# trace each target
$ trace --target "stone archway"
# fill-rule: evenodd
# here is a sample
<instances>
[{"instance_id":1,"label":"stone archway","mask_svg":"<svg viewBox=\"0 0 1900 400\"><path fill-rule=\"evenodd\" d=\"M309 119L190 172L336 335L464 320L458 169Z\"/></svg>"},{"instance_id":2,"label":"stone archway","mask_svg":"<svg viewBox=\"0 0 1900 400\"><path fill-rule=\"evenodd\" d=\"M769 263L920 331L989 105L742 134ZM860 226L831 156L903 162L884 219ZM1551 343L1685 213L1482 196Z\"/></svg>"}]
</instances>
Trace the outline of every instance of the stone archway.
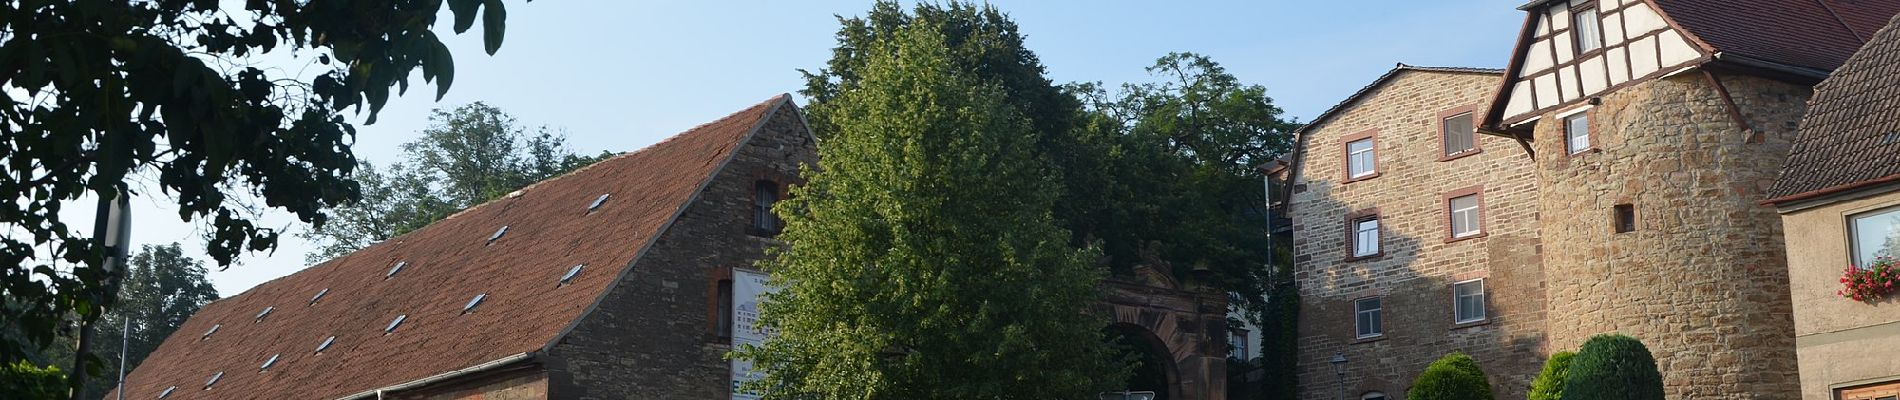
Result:
<instances>
[{"instance_id":1,"label":"stone archway","mask_svg":"<svg viewBox=\"0 0 1900 400\"><path fill-rule=\"evenodd\" d=\"M1182 285L1164 272L1145 267L1137 267L1132 276L1116 276L1103 281L1105 296L1096 309L1108 318L1111 328L1140 331L1147 345L1166 351L1169 390L1167 398L1173 400L1226 400L1227 309L1228 299L1226 293L1195 286Z\"/></svg>"}]
</instances>

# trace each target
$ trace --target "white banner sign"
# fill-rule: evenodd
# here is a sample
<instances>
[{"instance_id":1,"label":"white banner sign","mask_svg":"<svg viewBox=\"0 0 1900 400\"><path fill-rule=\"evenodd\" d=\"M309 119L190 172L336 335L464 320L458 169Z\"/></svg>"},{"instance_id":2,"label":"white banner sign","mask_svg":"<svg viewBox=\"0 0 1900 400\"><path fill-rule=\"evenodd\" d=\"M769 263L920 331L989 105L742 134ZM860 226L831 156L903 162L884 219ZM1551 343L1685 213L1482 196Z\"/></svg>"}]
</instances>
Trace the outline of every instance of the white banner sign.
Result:
<instances>
[{"instance_id":1,"label":"white banner sign","mask_svg":"<svg viewBox=\"0 0 1900 400\"><path fill-rule=\"evenodd\" d=\"M732 342L733 348L737 349L747 345L759 345L773 333L758 325L760 294L777 291L768 286L768 275L760 272L735 268L733 272L732 313L731 319L733 323ZM763 377L754 372L750 361L734 358L731 362L731 398L737 400L755 400L761 398L761 393L741 391L740 387L746 383L759 380Z\"/></svg>"}]
</instances>

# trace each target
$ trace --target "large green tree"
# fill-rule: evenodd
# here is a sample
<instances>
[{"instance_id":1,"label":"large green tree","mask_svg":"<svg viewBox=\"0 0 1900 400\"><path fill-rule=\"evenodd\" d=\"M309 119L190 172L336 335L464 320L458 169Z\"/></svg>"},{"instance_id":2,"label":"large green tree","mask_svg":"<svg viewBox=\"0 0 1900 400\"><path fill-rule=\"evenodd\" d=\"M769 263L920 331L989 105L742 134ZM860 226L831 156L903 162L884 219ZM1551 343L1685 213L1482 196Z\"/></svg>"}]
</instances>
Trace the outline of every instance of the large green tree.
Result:
<instances>
[{"instance_id":1,"label":"large green tree","mask_svg":"<svg viewBox=\"0 0 1900 400\"><path fill-rule=\"evenodd\" d=\"M515 118L496 107L477 102L450 109L436 109L419 139L402 145L405 160L381 169L365 162L357 177L362 186L362 200L334 209L332 220L299 235L321 245L306 257L308 262L320 262L420 228L473 205L483 203L539 181L556 176L607 157L606 153L591 157L574 154L565 144L565 136L544 126L531 129L520 125Z\"/></svg>"},{"instance_id":2,"label":"large green tree","mask_svg":"<svg viewBox=\"0 0 1900 400\"><path fill-rule=\"evenodd\" d=\"M113 301L105 249L59 216L87 193L109 198L126 194L135 175L157 177L141 189L173 198L179 218L203 224L209 256L225 266L242 252L272 249L280 232L254 222L257 208L278 208L312 224L325 221L324 209L358 198L351 145L355 131L345 114L367 112L369 124L393 92L406 92L413 71L436 84L438 97L447 90L454 71L450 53L434 30L438 15L452 15L454 32L464 32L481 19L487 52L494 53L501 45L506 11L501 0L253 0L238 2L203 0L32 0L0 3L0 150L0 194L8 204L0 209L0 301L0 325L20 328L0 337L0 363L10 364L54 339L56 328L71 314L90 321ZM271 69L260 57L294 52L317 60L306 67Z\"/></svg>"},{"instance_id":3,"label":"large green tree","mask_svg":"<svg viewBox=\"0 0 1900 400\"><path fill-rule=\"evenodd\" d=\"M1127 369L1112 359L1100 329L1105 322L1084 312L1099 296L1096 287L1104 272L1090 264L1097 252L1072 247L1048 212L1059 195L1055 168L1037 156L1033 124L1008 99L1003 85L957 66L958 51L943 46L946 33L941 25L917 24L892 31L867 50L856 84L838 93L827 105L829 133L817 168L778 210L786 216L785 247L764 264L784 290L765 299L764 322L779 333L762 347L747 347L738 353L768 373L764 382L769 398L871 399L1087 399L1100 389L1119 384Z\"/></svg>"},{"instance_id":4,"label":"large green tree","mask_svg":"<svg viewBox=\"0 0 1900 400\"><path fill-rule=\"evenodd\" d=\"M122 348L126 372L134 369L195 312L219 297L215 287L206 279L207 269L203 263L186 255L178 242L159 246L147 245L131 257L129 275L120 291L118 302L98 320L96 343L91 349L93 355L104 362L101 368L109 374L117 372ZM99 398L115 384L114 379L88 379L80 390L81 398ZM65 338L47 352L53 359L55 365L70 365L73 350L71 338Z\"/></svg>"}]
</instances>

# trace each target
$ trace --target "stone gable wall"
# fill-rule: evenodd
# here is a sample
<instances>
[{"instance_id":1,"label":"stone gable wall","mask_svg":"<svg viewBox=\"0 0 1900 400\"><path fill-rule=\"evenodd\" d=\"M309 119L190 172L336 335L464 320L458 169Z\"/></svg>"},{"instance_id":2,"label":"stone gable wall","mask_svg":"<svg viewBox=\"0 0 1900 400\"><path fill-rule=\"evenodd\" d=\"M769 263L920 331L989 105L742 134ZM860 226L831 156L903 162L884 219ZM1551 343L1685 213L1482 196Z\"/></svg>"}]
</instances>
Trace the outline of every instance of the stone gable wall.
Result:
<instances>
[{"instance_id":1,"label":"stone gable wall","mask_svg":"<svg viewBox=\"0 0 1900 400\"><path fill-rule=\"evenodd\" d=\"M776 241L751 235L755 182L764 178L783 184L795 177L800 165L816 164L816 148L797 112L788 105L782 106L669 228L600 304L552 353L565 364L557 366L556 399L622 399L626 398L715 399L729 398L729 363L724 357L732 348L713 331L714 301L717 279L730 276L730 267L751 268Z\"/></svg>"},{"instance_id":2,"label":"stone gable wall","mask_svg":"<svg viewBox=\"0 0 1900 400\"><path fill-rule=\"evenodd\" d=\"M1373 390L1398 399L1428 363L1454 350L1471 354L1487 373L1499 398L1521 398L1543 359L1544 308L1538 242L1536 181L1531 160L1516 140L1478 134L1479 154L1444 161L1439 124L1446 111L1466 107L1483 112L1501 77L1489 74L1406 71L1366 95L1334 118L1308 130L1295 193L1290 213L1294 222L1296 275L1302 292L1300 322L1300 391L1303 399L1333 399L1340 390L1339 376L1327 361L1337 352L1349 359L1344 375L1345 397L1352 399ZM1383 257L1347 262L1346 218L1349 213L1375 208L1381 213ZM1446 194L1475 186L1482 188L1482 237L1450 242ZM1454 325L1452 282L1485 278L1489 318L1476 325ZM1378 177L1344 183L1345 138L1375 129ZM1371 341L1355 339L1353 300L1370 295L1383 295L1384 337Z\"/></svg>"},{"instance_id":3,"label":"stone gable wall","mask_svg":"<svg viewBox=\"0 0 1900 400\"><path fill-rule=\"evenodd\" d=\"M1780 220L1773 208L1757 204L1778 173L1811 92L1808 87L1740 75L1717 74L1751 129L1739 127L1726 104L1703 71L1692 71L1626 88L1601 97L1601 104L1591 109L1593 152L1566 155L1559 111L1543 116L1535 131L1545 273L1547 277L1551 350L1574 350L1592 335L1619 332L1641 339L1658 359L1669 398L1795 399L1797 388L1791 308ZM1612 206L1631 203L1637 222L1634 232L1613 233Z\"/></svg>"}]
</instances>

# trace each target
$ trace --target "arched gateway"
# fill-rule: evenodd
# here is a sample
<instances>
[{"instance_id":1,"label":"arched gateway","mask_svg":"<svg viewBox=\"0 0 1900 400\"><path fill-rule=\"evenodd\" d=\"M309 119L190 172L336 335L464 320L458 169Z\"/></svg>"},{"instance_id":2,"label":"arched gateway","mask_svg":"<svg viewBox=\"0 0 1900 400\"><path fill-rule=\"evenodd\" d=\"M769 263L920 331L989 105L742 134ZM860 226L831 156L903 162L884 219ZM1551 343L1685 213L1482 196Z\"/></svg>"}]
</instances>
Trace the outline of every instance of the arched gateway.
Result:
<instances>
[{"instance_id":1,"label":"arched gateway","mask_svg":"<svg viewBox=\"0 0 1900 400\"><path fill-rule=\"evenodd\" d=\"M1178 282L1166 273L1146 267L1137 267L1132 276L1114 276L1104 281L1105 297L1096 310L1110 320L1106 332L1125 338L1124 342L1140 351L1159 356L1158 365L1145 365L1131 384L1131 390L1153 390L1167 400L1226 400L1227 295L1217 290ZM1164 390L1140 386L1162 385Z\"/></svg>"}]
</instances>

